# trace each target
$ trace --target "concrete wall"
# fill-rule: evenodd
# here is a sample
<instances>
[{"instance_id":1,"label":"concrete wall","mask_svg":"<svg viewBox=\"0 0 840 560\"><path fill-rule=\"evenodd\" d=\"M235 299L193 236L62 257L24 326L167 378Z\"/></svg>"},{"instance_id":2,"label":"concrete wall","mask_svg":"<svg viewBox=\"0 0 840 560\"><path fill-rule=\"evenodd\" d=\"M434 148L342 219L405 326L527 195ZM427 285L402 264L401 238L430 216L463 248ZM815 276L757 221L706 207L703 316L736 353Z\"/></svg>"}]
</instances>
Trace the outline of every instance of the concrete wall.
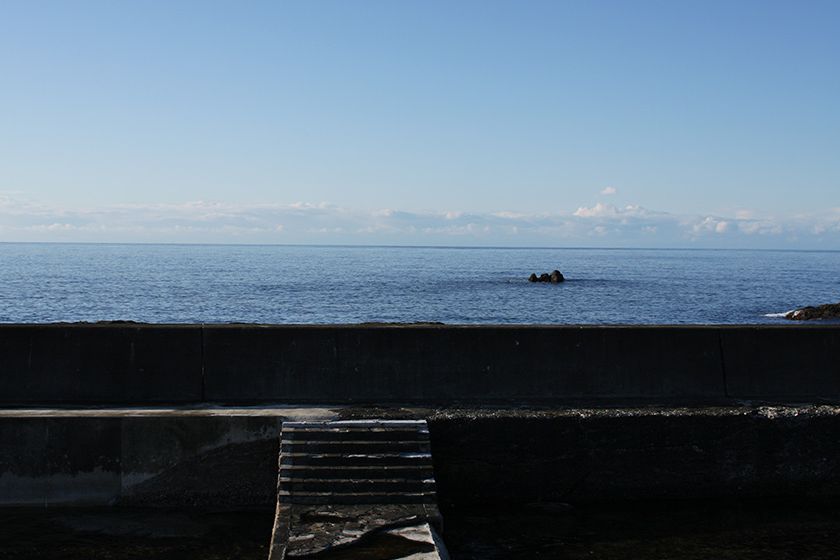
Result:
<instances>
[{"instance_id":1,"label":"concrete wall","mask_svg":"<svg viewBox=\"0 0 840 560\"><path fill-rule=\"evenodd\" d=\"M840 406L800 407L720 407L533 410L511 409L418 409L387 412L393 417L428 417L439 502L447 508L487 503L572 502L663 498L674 499L736 497L840 497ZM214 508L273 507L276 499L279 418L270 410L260 417L212 416L185 416L136 417L129 410L121 417L0 417L0 506L64 506L113 504L149 507L201 506ZM342 418L369 417L369 409L343 410Z\"/></svg>"},{"instance_id":2,"label":"concrete wall","mask_svg":"<svg viewBox=\"0 0 840 560\"><path fill-rule=\"evenodd\" d=\"M577 502L668 499L695 499L753 497L837 498L840 494L840 445L840 408L828 407L697 407L677 409L576 409L540 413L512 412L489 415L455 413L432 418L429 423L438 489L442 506L488 503Z\"/></svg>"},{"instance_id":3,"label":"concrete wall","mask_svg":"<svg viewBox=\"0 0 840 560\"><path fill-rule=\"evenodd\" d=\"M803 402L821 399L837 402L840 398L840 326L826 327L810 327L805 329L785 328L739 327L721 329L719 334L728 396L743 399L793 400Z\"/></svg>"},{"instance_id":4,"label":"concrete wall","mask_svg":"<svg viewBox=\"0 0 840 560\"><path fill-rule=\"evenodd\" d=\"M183 403L200 401L202 397L202 329L198 326L84 325L0 325L0 403L15 405L39 403L88 404L113 403Z\"/></svg>"},{"instance_id":5,"label":"concrete wall","mask_svg":"<svg viewBox=\"0 0 840 560\"><path fill-rule=\"evenodd\" d=\"M72 416L16 417L3 416L0 423L0 505L44 506L79 505L186 506L236 507L273 504L275 498L280 419L275 417L147 417L125 416L87 417Z\"/></svg>"},{"instance_id":6,"label":"concrete wall","mask_svg":"<svg viewBox=\"0 0 840 560\"><path fill-rule=\"evenodd\" d=\"M198 413L189 407L203 403L250 405L260 403L357 405L411 403L417 408L341 408L344 415L408 414L429 419L440 500L451 505L499 501L578 500L745 495L840 495L840 447L840 407L763 408L743 405L748 400L790 403L840 402L840 326L729 327L419 326L240 326L98 324L60 325L0 325L0 505L91 504L248 506L273 504L277 467L279 414L241 416ZM129 409L110 413L66 408L107 405L151 406L166 403L181 406L165 416L138 416ZM62 408L34 417L13 409L36 404ZM627 408L633 404L665 403L667 408ZM508 403L528 406L503 410Z\"/></svg>"},{"instance_id":7,"label":"concrete wall","mask_svg":"<svg viewBox=\"0 0 840 560\"><path fill-rule=\"evenodd\" d=\"M0 405L120 405L212 403L229 404L289 403L561 403L581 401L718 403L732 400L803 401L840 401L840 326L795 325L782 327L560 326L332 326L186 325L182 326L61 324L55 325L0 325Z\"/></svg>"}]
</instances>

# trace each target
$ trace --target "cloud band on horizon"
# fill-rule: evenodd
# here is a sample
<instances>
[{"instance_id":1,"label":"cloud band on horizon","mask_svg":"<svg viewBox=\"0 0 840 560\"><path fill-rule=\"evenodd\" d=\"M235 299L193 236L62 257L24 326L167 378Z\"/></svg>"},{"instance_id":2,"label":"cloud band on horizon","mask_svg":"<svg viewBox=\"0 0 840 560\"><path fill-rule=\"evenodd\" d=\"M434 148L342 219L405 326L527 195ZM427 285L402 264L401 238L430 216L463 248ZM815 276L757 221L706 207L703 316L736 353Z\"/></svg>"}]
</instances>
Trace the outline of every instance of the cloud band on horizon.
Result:
<instances>
[{"instance_id":1,"label":"cloud band on horizon","mask_svg":"<svg viewBox=\"0 0 840 560\"><path fill-rule=\"evenodd\" d=\"M221 243L452 245L505 246L676 247L840 249L840 208L833 208L818 214L794 215L784 218L756 217L754 212L738 211L733 216L683 215L651 210L636 205L618 206L601 203L567 212L529 214L506 211L475 213L460 211L435 211L421 212L392 209L353 209L323 203L265 204L244 205L224 202L188 202L180 204L124 204L98 207L67 209L29 201L18 196L0 194L0 241Z\"/></svg>"}]
</instances>

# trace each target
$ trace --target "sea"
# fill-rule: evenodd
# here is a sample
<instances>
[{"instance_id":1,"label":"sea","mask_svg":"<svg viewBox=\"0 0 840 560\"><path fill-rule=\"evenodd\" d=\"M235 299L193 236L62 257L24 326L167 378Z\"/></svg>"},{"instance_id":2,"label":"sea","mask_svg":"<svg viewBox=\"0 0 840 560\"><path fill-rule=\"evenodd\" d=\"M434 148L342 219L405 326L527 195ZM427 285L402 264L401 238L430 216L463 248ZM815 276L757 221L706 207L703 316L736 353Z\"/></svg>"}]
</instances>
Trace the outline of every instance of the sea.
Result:
<instances>
[{"instance_id":1,"label":"sea","mask_svg":"<svg viewBox=\"0 0 840 560\"><path fill-rule=\"evenodd\" d=\"M252 323L297 324L439 322L449 324L787 324L782 314L797 307L840 301L840 251L700 250L552 248L408 247L0 243L0 323L131 321L155 323ZM561 284L530 283L527 276L560 269L567 280Z\"/></svg>"}]
</instances>

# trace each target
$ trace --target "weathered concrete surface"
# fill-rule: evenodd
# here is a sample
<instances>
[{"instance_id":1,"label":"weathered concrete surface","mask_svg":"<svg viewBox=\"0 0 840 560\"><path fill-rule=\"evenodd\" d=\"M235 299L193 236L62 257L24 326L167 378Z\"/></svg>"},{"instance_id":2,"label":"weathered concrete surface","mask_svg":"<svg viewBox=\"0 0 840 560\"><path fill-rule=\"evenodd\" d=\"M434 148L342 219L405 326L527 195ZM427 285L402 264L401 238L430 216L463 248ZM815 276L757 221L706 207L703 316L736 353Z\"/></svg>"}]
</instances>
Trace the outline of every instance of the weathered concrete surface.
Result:
<instances>
[{"instance_id":1,"label":"weathered concrete surface","mask_svg":"<svg viewBox=\"0 0 840 560\"><path fill-rule=\"evenodd\" d=\"M448 504L563 502L582 503L591 501L789 496L840 496L840 446L840 408L828 406L791 407L583 409L537 413L521 410L488 412L462 411L442 411L428 417L441 505Z\"/></svg>"},{"instance_id":2,"label":"weathered concrete surface","mask_svg":"<svg viewBox=\"0 0 840 560\"><path fill-rule=\"evenodd\" d=\"M487 408L348 408L329 411L329 418L377 418L428 418L439 502L447 507L496 502L521 503L591 502L601 500L759 496L840 496L840 407L826 406L655 407L551 409ZM269 408L261 418L255 409L248 409L249 416L220 417L218 408L206 416L145 417L128 408L123 417L84 417L66 409L61 417L44 417L45 411L19 411L20 416L0 415L0 505L34 505L131 503L144 506L203 505L218 507L258 506L273 507L276 495L279 409Z\"/></svg>"},{"instance_id":3,"label":"weathered concrete surface","mask_svg":"<svg viewBox=\"0 0 840 560\"><path fill-rule=\"evenodd\" d=\"M724 371L727 382L727 396L735 398L795 402L812 402L816 400L840 402L840 328L779 328L739 327L722 330L720 335L724 361Z\"/></svg>"},{"instance_id":4,"label":"weathered concrete surface","mask_svg":"<svg viewBox=\"0 0 840 560\"><path fill-rule=\"evenodd\" d=\"M100 419L78 418L71 421L64 421L45 418L28 419L20 418L3 418L0 425L0 505L94 504L107 502L120 491L120 421L116 419Z\"/></svg>"},{"instance_id":5,"label":"weathered concrete surface","mask_svg":"<svg viewBox=\"0 0 840 560\"><path fill-rule=\"evenodd\" d=\"M372 504L361 506L338 506L322 505L286 506L278 503L276 517L281 523L275 523L270 549L269 560L308 559L337 560L359 558L430 560L448 559L446 549L436 530L428 521L429 515L419 514L415 507L384 504Z\"/></svg>"},{"instance_id":6,"label":"weathered concrete surface","mask_svg":"<svg viewBox=\"0 0 840 560\"><path fill-rule=\"evenodd\" d=\"M260 505L272 502L275 493L267 490L268 472L276 466L275 454L279 451L278 438L279 419L273 418L246 417L234 418L212 417L207 418L193 417L189 418L135 418L122 422L121 445L121 486L119 500L122 505L141 506L167 505L184 506L203 505L217 507Z\"/></svg>"},{"instance_id":7,"label":"weathered concrete surface","mask_svg":"<svg viewBox=\"0 0 840 560\"><path fill-rule=\"evenodd\" d=\"M17 406L34 403L91 404L95 403L134 404L195 402L203 400L202 387L201 327L194 326L57 324L53 325L0 325L0 404Z\"/></svg>"},{"instance_id":8,"label":"weathered concrete surface","mask_svg":"<svg viewBox=\"0 0 840 560\"><path fill-rule=\"evenodd\" d=\"M363 326L275 327L228 327L205 330L206 397L209 401L233 403L286 402L382 403L387 402L439 403L457 401L475 403L511 401L545 401L580 398L643 398L722 399L725 395L718 334L714 329L622 327L618 328L564 327L463 327L431 326L413 327Z\"/></svg>"},{"instance_id":9,"label":"weathered concrete surface","mask_svg":"<svg viewBox=\"0 0 840 560\"><path fill-rule=\"evenodd\" d=\"M736 326L498 326L380 325L283 326L245 325L0 325L0 405L109 406L212 403L233 406L281 403L288 405L406 403L436 407L457 402L471 405L603 403L624 404L732 404L742 400L766 400L783 403L819 401L840 402L840 325Z\"/></svg>"},{"instance_id":10,"label":"weathered concrete surface","mask_svg":"<svg viewBox=\"0 0 840 560\"><path fill-rule=\"evenodd\" d=\"M322 421L337 418L342 407L289 406L285 405L239 406L230 407L211 405L199 405L195 406L173 406L91 407L77 408L73 407L49 408L0 408L0 419L5 418L161 418L218 417L227 418L262 417L268 418Z\"/></svg>"},{"instance_id":11,"label":"weathered concrete surface","mask_svg":"<svg viewBox=\"0 0 840 560\"><path fill-rule=\"evenodd\" d=\"M277 498L275 490L280 416L273 409L267 416L136 416L68 416L65 410L61 416L51 417L29 410L16 417L0 415L0 505L87 505L118 504L136 506L204 506L225 508L245 506L272 506Z\"/></svg>"}]
</instances>

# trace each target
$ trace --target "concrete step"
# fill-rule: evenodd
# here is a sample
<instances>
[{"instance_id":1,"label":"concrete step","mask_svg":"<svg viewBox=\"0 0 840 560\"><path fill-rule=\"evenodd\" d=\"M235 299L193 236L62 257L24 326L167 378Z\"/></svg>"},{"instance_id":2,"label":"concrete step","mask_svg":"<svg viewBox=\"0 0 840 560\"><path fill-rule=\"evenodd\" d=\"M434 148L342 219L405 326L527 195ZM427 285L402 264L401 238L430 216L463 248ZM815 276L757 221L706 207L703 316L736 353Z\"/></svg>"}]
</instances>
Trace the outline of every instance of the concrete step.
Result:
<instances>
[{"instance_id":1,"label":"concrete step","mask_svg":"<svg viewBox=\"0 0 840 560\"><path fill-rule=\"evenodd\" d=\"M363 421L284 422L281 431L277 508L270 560L317 557L326 559L335 554L347 559L357 553L364 558L434 560L448 557L438 535L442 522L436 503L436 490L428 428L425 421L408 421L367 420Z\"/></svg>"}]
</instances>

